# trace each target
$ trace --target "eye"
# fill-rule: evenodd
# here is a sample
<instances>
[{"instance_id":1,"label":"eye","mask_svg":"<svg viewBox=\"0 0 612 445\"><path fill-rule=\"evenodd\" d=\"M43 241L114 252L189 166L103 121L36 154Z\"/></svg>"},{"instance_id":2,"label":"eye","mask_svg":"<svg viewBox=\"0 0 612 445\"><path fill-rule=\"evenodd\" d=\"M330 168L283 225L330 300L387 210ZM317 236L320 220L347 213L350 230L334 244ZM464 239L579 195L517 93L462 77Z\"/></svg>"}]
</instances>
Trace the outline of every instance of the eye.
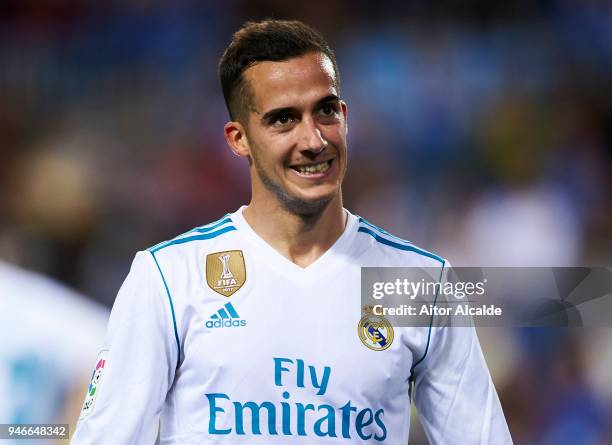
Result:
<instances>
[{"instance_id":1,"label":"eye","mask_svg":"<svg viewBox=\"0 0 612 445\"><path fill-rule=\"evenodd\" d=\"M293 122L294 122L294 118L291 115L287 114L280 114L282 115L278 115L273 121L272 124L275 126L285 126Z\"/></svg>"},{"instance_id":2,"label":"eye","mask_svg":"<svg viewBox=\"0 0 612 445\"><path fill-rule=\"evenodd\" d=\"M321 108L321 113L325 116L332 116L336 111L335 107L333 105L329 104L324 104Z\"/></svg>"}]
</instances>

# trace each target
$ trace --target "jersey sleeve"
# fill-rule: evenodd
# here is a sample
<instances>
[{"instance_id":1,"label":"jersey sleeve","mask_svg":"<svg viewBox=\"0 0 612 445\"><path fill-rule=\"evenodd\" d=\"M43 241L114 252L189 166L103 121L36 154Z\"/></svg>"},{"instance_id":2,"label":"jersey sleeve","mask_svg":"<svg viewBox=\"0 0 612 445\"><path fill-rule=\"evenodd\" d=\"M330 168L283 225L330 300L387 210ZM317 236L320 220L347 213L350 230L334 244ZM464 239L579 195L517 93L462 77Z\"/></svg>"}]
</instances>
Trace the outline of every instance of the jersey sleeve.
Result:
<instances>
[{"instance_id":1,"label":"jersey sleeve","mask_svg":"<svg viewBox=\"0 0 612 445\"><path fill-rule=\"evenodd\" d=\"M139 252L134 259L131 269L118 294L112 309L103 350L97 360L78 423L71 441L71 445L107 444L117 445L140 444L154 444L157 436L159 416L168 391L172 384L178 359L178 338L175 334L170 296L158 265L150 252Z\"/></svg>"},{"instance_id":2,"label":"jersey sleeve","mask_svg":"<svg viewBox=\"0 0 612 445\"><path fill-rule=\"evenodd\" d=\"M430 341L423 360L414 367L414 399L421 422L429 441L432 445L460 443L464 445L500 445L513 444L499 399L488 370L474 327L439 326L431 329Z\"/></svg>"}]
</instances>

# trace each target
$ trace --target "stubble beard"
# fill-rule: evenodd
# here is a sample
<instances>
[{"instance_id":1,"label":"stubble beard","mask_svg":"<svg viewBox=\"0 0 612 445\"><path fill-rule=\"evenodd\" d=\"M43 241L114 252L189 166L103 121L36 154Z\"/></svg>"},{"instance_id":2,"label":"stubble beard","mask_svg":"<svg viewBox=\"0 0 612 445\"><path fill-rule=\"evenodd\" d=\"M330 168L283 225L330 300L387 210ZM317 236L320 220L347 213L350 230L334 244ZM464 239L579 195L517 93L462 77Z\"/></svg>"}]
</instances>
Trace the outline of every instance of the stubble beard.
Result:
<instances>
[{"instance_id":1,"label":"stubble beard","mask_svg":"<svg viewBox=\"0 0 612 445\"><path fill-rule=\"evenodd\" d=\"M322 213L339 192L338 190L326 196L313 200L305 200L289 194L277 183L270 177L255 157L252 161L258 176L266 189L274 194L276 198L283 208L289 212L304 219L313 219L322 214Z\"/></svg>"}]
</instances>

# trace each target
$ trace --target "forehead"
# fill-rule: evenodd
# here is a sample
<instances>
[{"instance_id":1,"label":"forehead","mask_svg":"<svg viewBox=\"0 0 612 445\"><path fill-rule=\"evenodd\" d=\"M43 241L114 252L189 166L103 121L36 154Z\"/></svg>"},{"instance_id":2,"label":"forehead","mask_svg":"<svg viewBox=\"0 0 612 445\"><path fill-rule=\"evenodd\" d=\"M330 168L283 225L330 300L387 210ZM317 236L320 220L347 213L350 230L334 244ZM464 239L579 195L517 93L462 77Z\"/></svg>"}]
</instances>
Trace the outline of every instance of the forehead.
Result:
<instances>
[{"instance_id":1,"label":"forehead","mask_svg":"<svg viewBox=\"0 0 612 445\"><path fill-rule=\"evenodd\" d=\"M302 56L283 61L267 61L261 62L247 69L243 74L252 95L252 103L259 114L271 109L285 107L295 107L306 106L330 94L338 94L333 64L329 58L322 53L309 53Z\"/></svg>"}]
</instances>

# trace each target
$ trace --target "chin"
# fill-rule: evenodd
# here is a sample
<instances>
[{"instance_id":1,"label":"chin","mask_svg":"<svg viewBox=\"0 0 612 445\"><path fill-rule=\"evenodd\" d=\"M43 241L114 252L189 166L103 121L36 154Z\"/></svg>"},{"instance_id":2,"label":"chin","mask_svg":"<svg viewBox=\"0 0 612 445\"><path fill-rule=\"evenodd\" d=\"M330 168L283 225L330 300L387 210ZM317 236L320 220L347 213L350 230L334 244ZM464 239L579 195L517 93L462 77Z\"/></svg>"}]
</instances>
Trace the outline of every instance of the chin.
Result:
<instances>
[{"instance_id":1,"label":"chin","mask_svg":"<svg viewBox=\"0 0 612 445\"><path fill-rule=\"evenodd\" d=\"M296 196L292 196L285 194L283 196L279 196L279 200L285 209L294 214L306 217L311 216L315 216L323 212L335 197L338 191L334 192L329 194L320 194L315 197Z\"/></svg>"},{"instance_id":2,"label":"chin","mask_svg":"<svg viewBox=\"0 0 612 445\"><path fill-rule=\"evenodd\" d=\"M267 190L272 194L285 210L296 215L303 217L312 217L322 213L332 200L338 195L340 188L334 183L323 184L313 187L304 187L297 184L286 183L282 185L274 180L262 169L255 163L255 168L262 183Z\"/></svg>"}]
</instances>

